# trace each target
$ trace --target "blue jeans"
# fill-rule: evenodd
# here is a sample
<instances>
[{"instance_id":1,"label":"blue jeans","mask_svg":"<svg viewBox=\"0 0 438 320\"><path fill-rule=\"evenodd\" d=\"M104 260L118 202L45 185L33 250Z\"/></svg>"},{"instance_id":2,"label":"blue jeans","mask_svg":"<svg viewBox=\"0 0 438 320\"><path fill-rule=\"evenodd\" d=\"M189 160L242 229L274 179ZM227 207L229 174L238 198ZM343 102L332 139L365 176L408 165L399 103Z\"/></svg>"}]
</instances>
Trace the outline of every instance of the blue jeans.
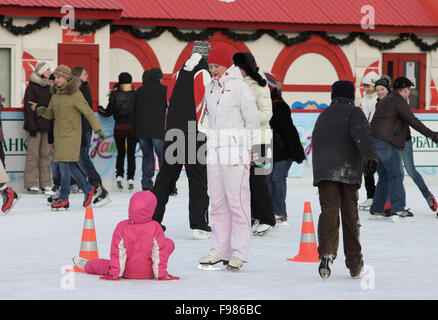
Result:
<instances>
[{"instance_id":1,"label":"blue jeans","mask_svg":"<svg viewBox=\"0 0 438 320\"><path fill-rule=\"evenodd\" d=\"M405 147L402 154L403 163L406 170L408 174L412 179L415 183L421 192L424 198L426 199L430 196L430 192L423 179L420 173L416 170L413 157L413 151L412 140L410 139L405 142Z\"/></svg>"},{"instance_id":2,"label":"blue jeans","mask_svg":"<svg viewBox=\"0 0 438 320\"><path fill-rule=\"evenodd\" d=\"M58 186L61 184L61 180L59 167L58 162L56 162L54 161L55 155L55 151L53 148L53 153L51 161L51 169L53 184Z\"/></svg>"},{"instance_id":3,"label":"blue jeans","mask_svg":"<svg viewBox=\"0 0 438 320\"><path fill-rule=\"evenodd\" d=\"M283 217L287 217L286 204L287 185L286 180L290 168L293 160L289 159L276 162L274 162L273 169L269 177L271 189L271 196L273 207L274 213L279 216Z\"/></svg>"},{"instance_id":4,"label":"blue jeans","mask_svg":"<svg viewBox=\"0 0 438 320\"><path fill-rule=\"evenodd\" d=\"M80 153L79 161L78 163L81 168L85 173L87 175L88 181L91 185L99 185L103 184L101 178L94 165L90 158L89 151L91 141L92 131L88 131L85 138L86 140L86 144L85 146L81 146Z\"/></svg>"},{"instance_id":5,"label":"blue jeans","mask_svg":"<svg viewBox=\"0 0 438 320\"><path fill-rule=\"evenodd\" d=\"M163 157L162 153L163 149L163 140L155 138L138 138L138 139L143 156L142 161L142 179L141 183L143 189L148 188L152 188L153 184L152 178L155 172L154 151L157 155L160 169L163 162Z\"/></svg>"},{"instance_id":6,"label":"blue jeans","mask_svg":"<svg viewBox=\"0 0 438 320\"><path fill-rule=\"evenodd\" d=\"M88 194L92 190L92 186L87 182L86 178L83 174L77 162L58 162L59 171L60 171L61 182L60 199L63 200L68 200L70 192L71 181L72 177L76 182L78 184L79 188L83 190L84 194Z\"/></svg>"},{"instance_id":7,"label":"blue jeans","mask_svg":"<svg viewBox=\"0 0 438 320\"><path fill-rule=\"evenodd\" d=\"M370 208L370 213L383 213L386 202L390 200L392 212L400 211L405 209L406 199L405 190L403 185L404 173L402 166L402 151L394 146L390 143L382 140L374 139L377 154L379 159L377 167L378 181L373 202Z\"/></svg>"}]
</instances>

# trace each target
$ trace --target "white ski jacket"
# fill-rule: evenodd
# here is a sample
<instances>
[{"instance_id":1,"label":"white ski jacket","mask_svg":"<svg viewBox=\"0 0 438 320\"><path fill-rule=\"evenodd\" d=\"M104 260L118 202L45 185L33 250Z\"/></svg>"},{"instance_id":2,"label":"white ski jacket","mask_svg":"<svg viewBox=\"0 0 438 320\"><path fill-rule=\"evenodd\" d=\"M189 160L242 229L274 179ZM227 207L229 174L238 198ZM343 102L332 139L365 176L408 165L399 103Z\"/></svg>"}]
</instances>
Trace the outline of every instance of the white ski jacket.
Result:
<instances>
[{"instance_id":1,"label":"white ski jacket","mask_svg":"<svg viewBox=\"0 0 438 320\"><path fill-rule=\"evenodd\" d=\"M213 77L212 81L207 85L205 93L205 98L208 115L208 122L207 141L208 147L244 147L249 150L259 140L260 118L259 113L254 96L247 84L243 80L242 75L238 67L233 65L219 78Z\"/></svg>"}]
</instances>

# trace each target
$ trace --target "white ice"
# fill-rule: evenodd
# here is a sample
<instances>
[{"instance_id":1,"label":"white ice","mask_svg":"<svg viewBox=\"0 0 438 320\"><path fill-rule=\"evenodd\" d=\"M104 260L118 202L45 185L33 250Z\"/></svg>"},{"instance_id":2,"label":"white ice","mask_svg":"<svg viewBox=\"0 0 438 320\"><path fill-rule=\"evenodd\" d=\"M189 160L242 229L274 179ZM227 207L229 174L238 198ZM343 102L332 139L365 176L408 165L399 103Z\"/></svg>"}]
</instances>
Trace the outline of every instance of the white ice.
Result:
<instances>
[{"instance_id":1,"label":"white ice","mask_svg":"<svg viewBox=\"0 0 438 320\"><path fill-rule=\"evenodd\" d=\"M279 226L263 237L252 237L251 262L244 265L240 272L198 270L198 259L208 253L210 240L193 240L188 221L188 191L185 179L180 179L178 196L170 198L163 223L167 226L166 236L175 241L176 248L169 261L168 273L182 277L177 281L137 280L103 281L97 275L60 273L63 267L72 265L71 258L79 253L85 211L82 207L83 194L71 195L71 211L54 213L46 204L45 196L24 194L8 216L0 216L0 299L99 299L228 300L341 299L438 299L438 278L436 272L438 261L438 220L436 214L430 210L417 188L411 185L406 186L407 204L415 215L415 222L401 223L369 220L369 212L361 211L361 240L366 270L360 279L353 280L345 266L342 241L329 279L323 282L317 271L318 263L298 263L285 260L298 254L304 201L310 201L316 230L320 208L316 189L307 183L302 186L293 179L289 179L287 202L290 226ZM94 208L94 214L99 254L100 258L107 258L113 230L119 221L126 218L130 192L111 191L112 202L101 208ZM438 185L429 186L434 195L438 196ZM360 203L365 197L364 187L360 191Z\"/></svg>"}]
</instances>

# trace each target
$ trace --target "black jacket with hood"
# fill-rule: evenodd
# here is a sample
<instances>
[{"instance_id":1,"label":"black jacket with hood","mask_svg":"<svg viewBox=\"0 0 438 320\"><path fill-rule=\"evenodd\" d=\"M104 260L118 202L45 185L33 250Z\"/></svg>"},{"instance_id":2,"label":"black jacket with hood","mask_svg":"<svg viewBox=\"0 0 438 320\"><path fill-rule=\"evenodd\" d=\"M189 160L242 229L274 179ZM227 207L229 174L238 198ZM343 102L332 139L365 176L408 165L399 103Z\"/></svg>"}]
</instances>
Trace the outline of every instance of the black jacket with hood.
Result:
<instances>
[{"instance_id":1,"label":"black jacket with hood","mask_svg":"<svg viewBox=\"0 0 438 320\"><path fill-rule=\"evenodd\" d=\"M153 68L143 73L143 85L135 92L135 101L133 110L132 133L136 138L153 138L164 139L165 126L165 122L167 103L166 96L168 88L159 82L163 75L159 68Z\"/></svg>"}]
</instances>

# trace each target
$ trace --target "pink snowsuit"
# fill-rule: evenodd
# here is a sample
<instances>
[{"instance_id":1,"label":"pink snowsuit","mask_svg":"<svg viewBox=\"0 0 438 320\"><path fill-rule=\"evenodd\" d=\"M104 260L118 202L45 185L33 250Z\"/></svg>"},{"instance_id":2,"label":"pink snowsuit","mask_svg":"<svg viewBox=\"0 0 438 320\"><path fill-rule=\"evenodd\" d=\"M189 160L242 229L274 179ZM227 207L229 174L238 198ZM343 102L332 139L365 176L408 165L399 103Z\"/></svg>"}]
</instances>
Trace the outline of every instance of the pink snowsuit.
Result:
<instances>
[{"instance_id":1,"label":"pink snowsuit","mask_svg":"<svg viewBox=\"0 0 438 320\"><path fill-rule=\"evenodd\" d=\"M129 206L129 219L120 222L114 231L111 245L110 260L102 259L98 259L90 261L85 265L85 272L92 274L107 275L118 277L137 279L143 279L160 278L168 275L167 268L168 259L175 247L173 241L165 237L164 233L159 223L152 220L157 201L155 195L149 191L142 191L134 194L131 198Z\"/></svg>"}]
</instances>

